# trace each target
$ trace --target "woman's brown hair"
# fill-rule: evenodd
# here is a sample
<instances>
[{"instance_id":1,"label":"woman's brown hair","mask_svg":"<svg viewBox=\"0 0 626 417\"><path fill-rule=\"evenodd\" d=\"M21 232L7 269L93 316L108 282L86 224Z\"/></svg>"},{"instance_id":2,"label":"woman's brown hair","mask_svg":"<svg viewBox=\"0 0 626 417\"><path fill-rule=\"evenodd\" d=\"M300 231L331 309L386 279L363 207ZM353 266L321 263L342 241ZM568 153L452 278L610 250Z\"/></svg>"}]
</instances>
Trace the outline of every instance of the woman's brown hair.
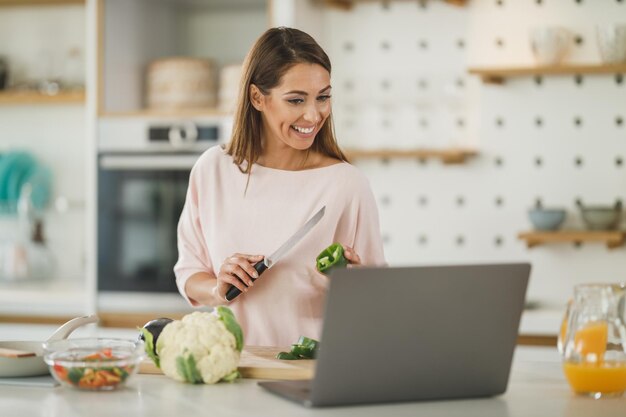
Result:
<instances>
[{"instance_id":1,"label":"woman's brown hair","mask_svg":"<svg viewBox=\"0 0 626 417\"><path fill-rule=\"evenodd\" d=\"M326 53L312 37L306 33L297 29L282 27L268 29L255 43L246 58L243 66L241 88L238 102L234 117L234 124L231 139L226 148L226 152L233 157L234 161L242 172L250 174L252 165L259 157L262 151L261 136L261 128L262 124L261 113L253 107L250 98L250 87L253 83L263 94L269 94L269 90L277 86L280 82L283 75L293 66L299 63L318 64L331 73L331 63ZM309 149L343 161L348 161L346 157L339 147L336 140L331 112Z\"/></svg>"}]
</instances>

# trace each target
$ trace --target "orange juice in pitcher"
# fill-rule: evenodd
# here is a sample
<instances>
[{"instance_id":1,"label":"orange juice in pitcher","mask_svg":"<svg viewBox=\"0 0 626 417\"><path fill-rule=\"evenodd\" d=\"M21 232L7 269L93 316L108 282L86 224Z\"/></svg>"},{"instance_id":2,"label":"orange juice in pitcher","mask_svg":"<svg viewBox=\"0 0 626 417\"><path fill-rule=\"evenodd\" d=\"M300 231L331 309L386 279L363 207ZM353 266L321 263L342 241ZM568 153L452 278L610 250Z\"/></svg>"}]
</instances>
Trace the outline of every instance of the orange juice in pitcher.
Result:
<instances>
[{"instance_id":1,"label":"orange juice in pitcher","mask_svg":"<svg viewBox=\"0 0 626 417\"><path fill-rule=\"evenodd\" d=\"M559 336L559 349L564 361L563 366L566 377L573 390L579 394L600 398L610 396L622 396L626 390L626 328L624 324L624 315L626 287L620 284L588 284L576 286L574 299L568 304L568 309Z\"/></svg>"}]
</instances>

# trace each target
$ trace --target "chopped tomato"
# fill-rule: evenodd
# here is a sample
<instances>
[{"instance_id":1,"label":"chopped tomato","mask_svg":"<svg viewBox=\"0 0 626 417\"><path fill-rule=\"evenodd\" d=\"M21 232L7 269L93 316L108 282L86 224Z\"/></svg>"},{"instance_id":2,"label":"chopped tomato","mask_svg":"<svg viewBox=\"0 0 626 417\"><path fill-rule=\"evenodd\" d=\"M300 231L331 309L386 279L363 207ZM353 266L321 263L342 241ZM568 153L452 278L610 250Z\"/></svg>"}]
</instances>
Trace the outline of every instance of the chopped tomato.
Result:
<instances>
[{"instance_id":1,"label":"chopped tomato","mask_svg":"<svg viewBox=\"0 0 626 417\"><path fill-rule=\"evenodd\" d=\"M103 361L102 367L97 367L95 362L92 366L68 368L69 369L57 364L53 365L53 369L57 377L80 388L89 389L97 389L103 387L114 387L124 382L129 375L134 369L134 365L128 365L123 367L113 366L105 366L107 362L118 359L113 354L112 349L106 348L83 357L81 361L92 362Z\"/></svg>"},{"instance_id":2,"label":"chopped tomato","mask_svg":"<svg viewBox=\"0 0 626 417\"><path fill-rule=\"evenodd\" d=\"M68 372L66 368L58 364L54 364L53 368L55 370L54 371L58 377L64 380L67 380L67 376Z\"/></svg>"}]
</instances>

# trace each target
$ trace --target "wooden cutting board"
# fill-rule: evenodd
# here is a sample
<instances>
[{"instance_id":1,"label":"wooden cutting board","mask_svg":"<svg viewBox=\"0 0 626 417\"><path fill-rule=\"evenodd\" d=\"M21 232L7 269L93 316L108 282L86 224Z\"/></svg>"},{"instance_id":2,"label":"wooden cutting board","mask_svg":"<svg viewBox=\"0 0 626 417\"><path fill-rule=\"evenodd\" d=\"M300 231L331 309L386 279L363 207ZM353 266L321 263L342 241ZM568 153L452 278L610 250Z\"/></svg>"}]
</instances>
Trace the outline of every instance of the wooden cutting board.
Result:
<instances>
[{"instance_id":1,"label":"wooden cutting board","mask_svg":"<svg viewBox=\"0 0 626 417\"><path fill-rule=\"evenodd\" d=\"M243 378L262 379L291 380L312 379L314 374L315 364L315 360L297 360L293 361L285 360L279 360L275 358L276 354L281 351L289 351L289 348L268 347L256 346L246 346L242 353L239 366L239 371ZM148 374L162 374L162 371L154 365L150 359L146 359L140 364L139 373Z\"/></svg>"}]
</instances>

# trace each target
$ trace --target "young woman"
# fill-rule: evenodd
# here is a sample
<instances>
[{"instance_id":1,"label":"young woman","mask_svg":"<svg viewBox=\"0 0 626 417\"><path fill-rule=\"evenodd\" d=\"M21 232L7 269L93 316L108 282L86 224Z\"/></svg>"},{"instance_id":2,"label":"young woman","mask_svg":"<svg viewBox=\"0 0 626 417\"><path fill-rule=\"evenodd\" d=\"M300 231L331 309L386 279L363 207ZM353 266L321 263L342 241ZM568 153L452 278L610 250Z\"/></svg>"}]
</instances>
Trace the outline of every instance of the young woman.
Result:
<instances>
[{"instance_id":1,"label":"young woman","mask_svg":"<svg viewBox=\"0 0 626 417\"><path fill-rule=\"evenodd\" d=\"M385 263L380 233L377 207L366 177L347 161L335 139L331 115L331 66L328 56L312 37L299 30L281 27L268 30L257 40L245 60L240 94L231 140L225 148L213 147L203 154L192 169L186 202L178 227L179 259L174 269L180 293L194 306L228 304L241 324L247 345L286 346L296 342L301 335L316 338L320 335L323 304L328 278L315 270L315 258L325 248L336 241L344 245L346 258L354 265L381 265ZM257 277L253 265L272 253L324 205L326 209L322 220L274 266L253 282L251 277ZM224 296L232 284L243 292L229 304Z\"/></svg>"}]
</instances>

